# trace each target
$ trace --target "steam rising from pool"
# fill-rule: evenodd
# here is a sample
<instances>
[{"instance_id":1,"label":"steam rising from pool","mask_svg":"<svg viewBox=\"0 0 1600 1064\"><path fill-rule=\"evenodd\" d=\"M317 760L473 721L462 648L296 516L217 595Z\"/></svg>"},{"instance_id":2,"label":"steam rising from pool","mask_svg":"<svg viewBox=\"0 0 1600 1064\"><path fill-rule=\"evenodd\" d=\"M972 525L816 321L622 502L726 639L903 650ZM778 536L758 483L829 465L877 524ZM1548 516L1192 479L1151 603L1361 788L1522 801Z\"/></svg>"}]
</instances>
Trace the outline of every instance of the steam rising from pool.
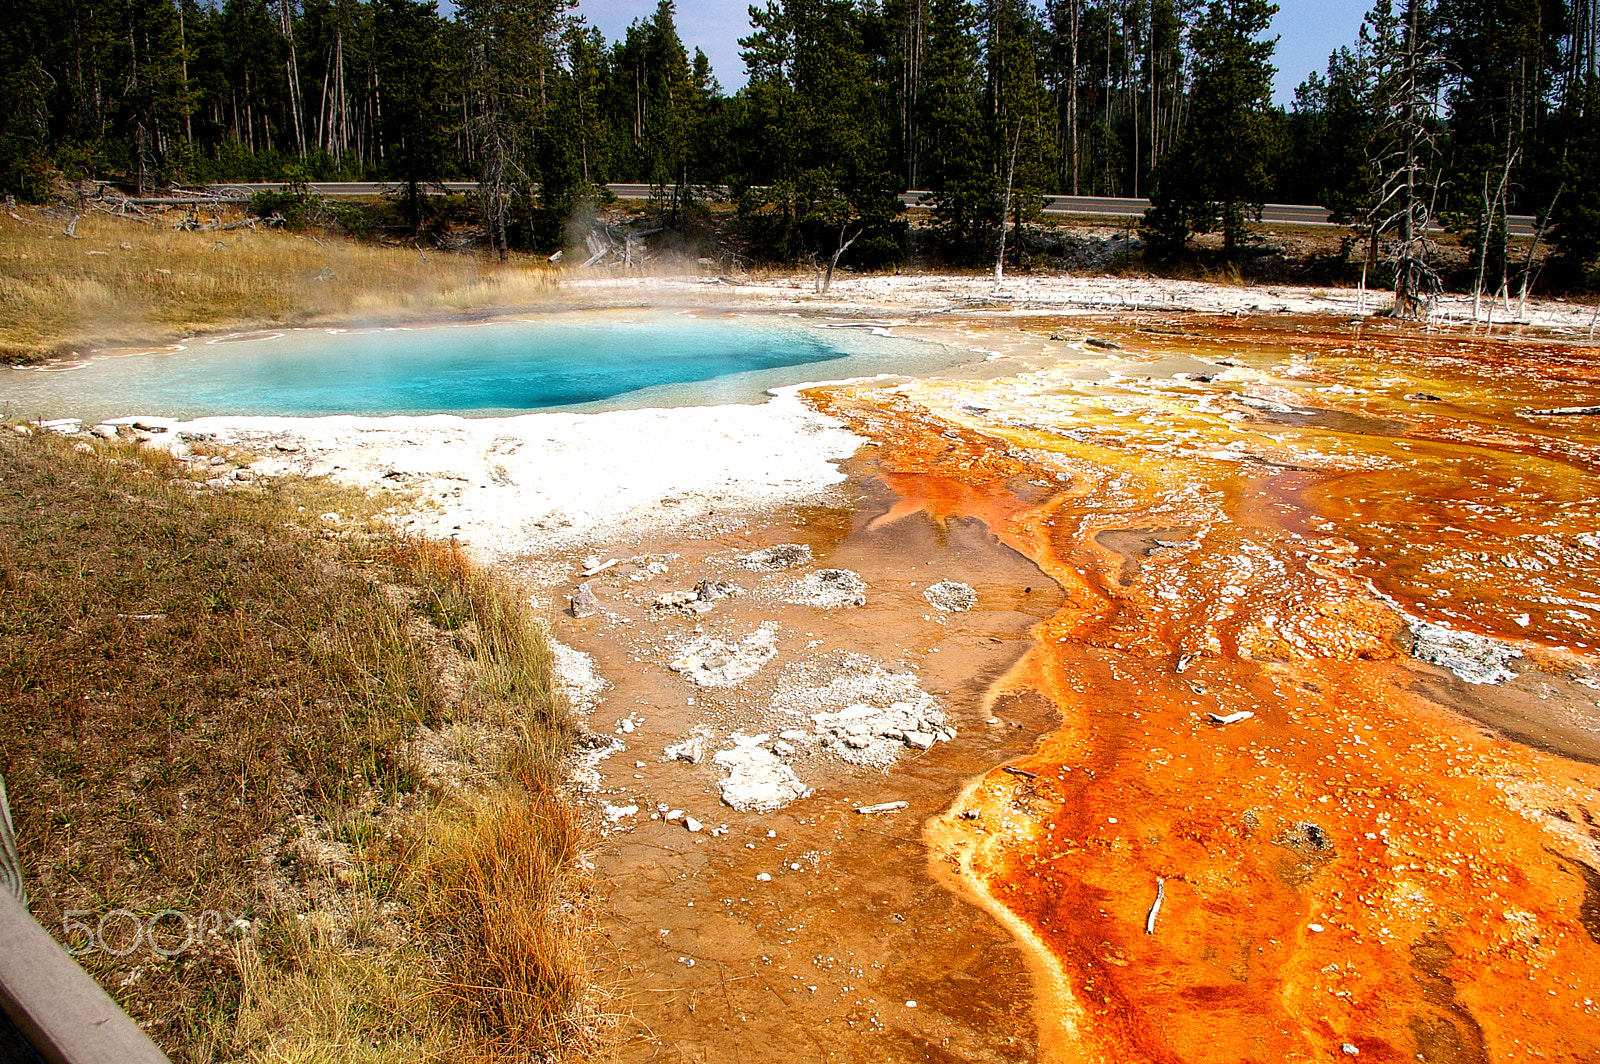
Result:
<instances>
[{"instance_id":1,"label":"steam rising from pool","mask_svg":"<svg viewBox=\"0 0 1600 1064\"><path fill-rule=\"evenodd\" d=\"M412 329L266 331L190 342L177 350L98 358L76 365L3 372L0 387L10 414L93 418L138 414L188 418L206 415L420 414L445 412L486 416L540 410L590 410L758 401L768 388L811 380L885 372L916 373L960 360L956 353L938 345L775 316L700 317L680 314L575 312L536 319Z\"/></svg>"}]
</instances>

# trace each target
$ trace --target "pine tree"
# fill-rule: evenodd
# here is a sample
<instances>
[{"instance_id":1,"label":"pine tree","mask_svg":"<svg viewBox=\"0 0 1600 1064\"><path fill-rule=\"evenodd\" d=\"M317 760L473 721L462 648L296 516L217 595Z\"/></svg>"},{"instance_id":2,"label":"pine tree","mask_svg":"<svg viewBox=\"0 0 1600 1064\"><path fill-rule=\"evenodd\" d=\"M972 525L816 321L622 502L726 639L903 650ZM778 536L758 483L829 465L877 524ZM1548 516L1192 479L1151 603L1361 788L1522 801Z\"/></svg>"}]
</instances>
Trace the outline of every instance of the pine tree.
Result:
<instances>
[{"instance_id":1,"label":"pine tree","mask_svg":"<svg viewBox=\"0 0 1600 1064\"><path fill-rule=\"evenodd\" d=\"M992 244L985 238L996 231L1003 192L1001 181L991 166L981 107L983 80L975 32L978 13L967 0L930 0L928 46L925 58L921 127L928 132L923 154L936 227L948 253L959 259L973 256Z\"/></svg>"},{"instance_id":2,"label":"pine tree","mask_svg":"<svg viewBox=\"0 0 1600 1064\"><path fill-rule=\"evenodd\" d=\"M1232 257L1247 235L1247 218L1258 218L1271 177L1268 165L1273 146L1270 100L1276 38L1262 39L1278 7L1263 0L1212 0L1193 31L1194 85L1187 125L1171 157L1161 167L1143 229L1159 254L1180 251L1191 232L1222 229L1225 253Z\"/></svg>"},{"instance_id":3,"label":"pine tree","mask_svg":"<svg viewBox=\"0 0 1600 1064\"><path fill-rule=\"evenodd\" d=\"M899 211L898 193L905 188L889 150L893 137L888 112L890 94L882 65L874 63L864 44L869 14L848 0L778 0L750 13L756 32L742 42L751 82L748 94L755 131L786 149L763 166L769 185L762 204L747 196L745 210L771 210L780 219L795 253L823 257L817 286L825 291L842 256L869 229L885 227ZM741 183L755 184L755 174L747 172Z\"/></svg>"},{"instance_id":4,"label":"pine tree","mask_svg":"<svg viewBox=\"0 0 1600 1064\"><path fill-rule=\"evenodd\" d=\"M414 228L420 233L423 220L422 184L443 178L450 141L451 118L445 93L446 67L445 34L433 0L378 0L373 32L377 43L374 71L381 102L380 132L385 151L384 170L405 184L404 200Z\"/></svg>"},{"instance_id":5,"label":"pine tree","mask_svg":"<svg viewBox=\"0 0 1600 1064\"><path fill-rule=\"evenodd\" d=\"M536 174L533 153L538 132L547 127L550 117L550 82L554 79L555 54L562 28L560 16L567 4L560 0L461 0L456 13L470 36L469 80L472 114L472 141L479 159L480 185L486 230L502 261L508 257L508 225L515 185L528 197L532 185L547 175ZM543 181L544 196L559 195L559 181Z\"/></svg>"}]
</instances>

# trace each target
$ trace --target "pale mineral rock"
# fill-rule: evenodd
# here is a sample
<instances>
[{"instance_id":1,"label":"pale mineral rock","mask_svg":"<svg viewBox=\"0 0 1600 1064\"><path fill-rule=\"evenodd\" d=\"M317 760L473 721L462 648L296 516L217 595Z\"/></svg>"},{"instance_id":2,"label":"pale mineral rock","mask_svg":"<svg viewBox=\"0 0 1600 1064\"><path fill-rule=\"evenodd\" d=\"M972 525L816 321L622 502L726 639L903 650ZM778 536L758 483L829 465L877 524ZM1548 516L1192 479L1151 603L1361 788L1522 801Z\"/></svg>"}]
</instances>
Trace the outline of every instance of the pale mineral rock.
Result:
<instances>
[{"instance_id":1,"label":"pale mineral rock","mask_svg":"<svg viewBox=\"0 0 1600 1064\"><path fill-rule=\"evenodd\" d=\"M776 654L776 633L773 627L765 625L736 644L730 644L709 636L697 637L684 646L680 655L669 664L669 668L686 676L699 686L708 687L733 686L752 676Z\"/></svg>"},{"instance_id":2,"label":"pale mineral rock","mask_svg":"<svg viewBox=\"0 0 1600 1064\"><path fill-rule=\"evenodd\" d=\"M704 760L709 739L709 733L702 728L697 728L682 740L665 748L664 753L667 759L683 761L692 764L698 765Z\"/></svg>"},{"instance_id":3,"label":"pale mineral rock","mask_svg":"<svg viewBox=\"0 0 1600 1064\"><path fill-rule=\"evenodd\" d=\"M936 609L946 612L964 612L973 609L977 603L977 596L975 590L967 584L953 581L941 581L927 587L923 593L924 598Z\"/></svg>"},{"instance_id":4,"label":"pale mineral rock","mask_svg":"<svg viewBox=\"0 0 1600 1064\"><path fill-rule=\"evenodd\" d=\"M893 762L904 749L928 750L938 741L947 741L954 737L954 731L946 725L944 714L929 700L916 702L900 701L886 707L863 703L849 706L837 712L812 715L818 734L826 746L843 759L854 763L882 766Z\"/></svg>"},{"instance_id":5,"label":"pale mineral rock","mask_svg":"<svg viewBox=\"0 0 1600 1064\"><path fill-rule=\"evenodd\" d=\"M607 804L604 809L605 816L612 823L616 823L623 819L636 815L640 808L635 804L622 806Z\"/></svg>"},{"instance_id":6,"label":"pale mineral rock","mask_svg":"<svg viewBox=\"0 0 1600 1064\"><path fill-rule=\"evenodd\" d=\"M1473 684L1497 684L1513 678L1516 674L1509 666L1511 661L1522 657L1522 652L1512 645L1473 633L1459 631L1418 619L1410 619L1413 657L1447 668L1464 681Z\"/></svg>"},{"instance_id":7,"label":"pale mineral rock","mask_svg":"<svg viewBox=\"0 0 1600 1064\"><path fill-rule=\"evenodd\" d=\"M761 744L770 739L768 735L744 736L737 733L733 737L735 745L714 755L713 762L728 773L718 784L723 801L733 808L742 811L771 812L812 793L778 757Z\"/></svg>"},{"instance_id":8,"label":"pale mineral rock","mask_svg":"<svg viewBox=\"0 0 1600 1064\"><path fill-rule=\"evenodd\" d=\"M599 610L599 603L588 582L584 582L577 585L570 599L571 612L574 618L583 618L595 615Z\"/></svg>"},{"instance_id":9,"label":"pale mineral rock","mask_svg":"<svg viewBox=\"0 0 1600 1064\"><path fill-rule=\"evenodd\" d=\"M779 544L742 555L736 560L746 569L763 572L775 572L807 564L811 561L812 554L810 546L803 544Z\"/></svg>"},{"instance_id":10,"label":"pale mineral rock","mask_svg":"<svg viewBox=\"0 0 1600 1064\"><path fill-rule=\"evenodd\" d=\"M867 584L853 571L841 569L823 569L807 575L783 590L782 600L792 604L813 606L825 609L865 606Z\"/></svg>"}]
</instances>

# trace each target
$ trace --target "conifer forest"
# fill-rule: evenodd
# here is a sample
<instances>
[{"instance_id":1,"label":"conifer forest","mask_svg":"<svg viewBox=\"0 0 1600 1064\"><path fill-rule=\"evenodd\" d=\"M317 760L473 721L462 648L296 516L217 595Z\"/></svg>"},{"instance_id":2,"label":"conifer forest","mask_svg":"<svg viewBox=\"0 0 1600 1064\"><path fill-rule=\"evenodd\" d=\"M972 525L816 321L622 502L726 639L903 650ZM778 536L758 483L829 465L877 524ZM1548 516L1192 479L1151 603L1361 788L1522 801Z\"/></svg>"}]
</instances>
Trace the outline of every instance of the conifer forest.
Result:
<instances>
[{"instance_id":1,"label":"conifer forest","mask_svg":"<svg viewBox=\"0 0 1600 1064\"><path fill-rule=\"evenodd\" d=\"M1600 248L1600 0L1377 0L1357 36L1302 82L1287 109L1272 103L1276 6L1264 0L803 0L772 0L751 9L751 34L740 42L749 83L731 94L717 83L704 53L684 47L670 0L610 42L565 0L461 0L447 11L426 0L13 0L0 30L0 76L8 105L0 125L0 191L30 200L49 198L61 180L114 179L139 192L227 181L386 180L412 190L443 180L480 182L484 238L502 250L559 247L564 219L608 182L650 183L673 222L715 193L767 227L773 256L851 245L851 260L868 267L894 262L905 241L901 192L926 189L932 227L949 262L983 260L1003 215L1024 223L1048 194L1149 197L1154 205L1142 224L1148 258L1185 255L1195 233L1220 233L1224 255L1247 243L1262 202L1321 204L1350 229L1353 254L1428 287L1427 233L1454 232L1485 276L1507 272L1509 215L1532 215L1553 263L1539 283L1566 290L1595 284Z\"/></svg>"}]
</instances>

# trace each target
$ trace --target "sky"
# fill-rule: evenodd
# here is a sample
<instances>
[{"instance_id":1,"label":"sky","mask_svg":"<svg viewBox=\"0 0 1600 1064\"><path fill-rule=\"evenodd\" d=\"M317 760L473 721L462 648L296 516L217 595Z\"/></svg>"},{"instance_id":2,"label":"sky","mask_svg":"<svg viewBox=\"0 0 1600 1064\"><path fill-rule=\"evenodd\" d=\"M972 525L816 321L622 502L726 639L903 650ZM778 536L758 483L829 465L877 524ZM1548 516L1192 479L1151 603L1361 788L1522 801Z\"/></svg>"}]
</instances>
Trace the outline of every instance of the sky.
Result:
<instances>
[{"instance_id":1,"label":"sky","mask_svg":"<svg viewBox=\"0 0 1600 1064\"><path fill-rule=\"evenodd\" d=\"M1311 72L1324 70L1331 50L1352 42L1371 0L1278 0L1280 7L1271 31L1279 36L1276 61L1279 70L1275 85L1275 100L1286 107L1292 102L1295 87ZM678 0L676 14L680 36L691 53L696 46L705 52L724 91L730 94L746 83L738 39L749 34L748 9L750 0ZM633 20L650 17L656 6L656 0L579 0L578 11L610 40L619 39Z\"/></svg>"}]
</instances>

